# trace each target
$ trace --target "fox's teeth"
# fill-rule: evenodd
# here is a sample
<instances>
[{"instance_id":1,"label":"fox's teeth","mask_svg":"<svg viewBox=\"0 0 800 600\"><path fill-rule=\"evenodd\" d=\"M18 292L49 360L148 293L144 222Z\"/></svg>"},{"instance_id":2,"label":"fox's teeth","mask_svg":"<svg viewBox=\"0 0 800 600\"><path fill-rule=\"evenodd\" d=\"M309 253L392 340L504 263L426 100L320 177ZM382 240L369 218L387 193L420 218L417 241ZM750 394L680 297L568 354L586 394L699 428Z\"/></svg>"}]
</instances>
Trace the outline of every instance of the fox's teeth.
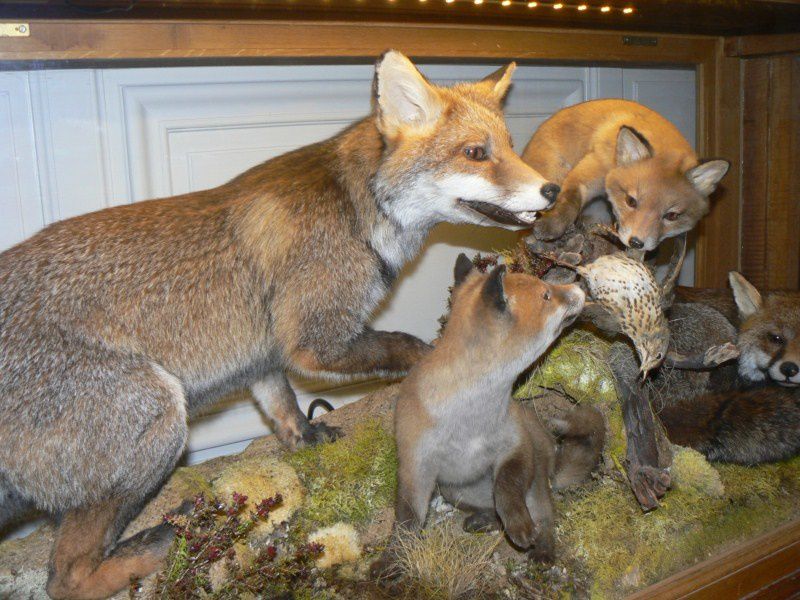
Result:
<instances>
[{"instance_id":1,"label":"fox's teeth","mask_svg":"<svg viewBox=\"0 0 800 600\"><path fill-rule=\"evenodd\" d=\"M519 219L527 223L532 223L537 219L538 213L534 211L525 211L515 214Z\"/></svg>"}]
</instances>

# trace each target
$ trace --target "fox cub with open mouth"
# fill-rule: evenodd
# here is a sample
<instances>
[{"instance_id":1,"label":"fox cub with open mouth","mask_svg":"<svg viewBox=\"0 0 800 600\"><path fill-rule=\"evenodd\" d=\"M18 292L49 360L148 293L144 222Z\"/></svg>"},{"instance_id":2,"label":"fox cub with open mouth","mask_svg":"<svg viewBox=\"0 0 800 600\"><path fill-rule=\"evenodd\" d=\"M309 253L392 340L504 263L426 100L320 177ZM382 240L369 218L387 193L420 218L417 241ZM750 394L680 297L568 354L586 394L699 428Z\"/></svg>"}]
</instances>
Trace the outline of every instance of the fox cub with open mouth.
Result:
<instances>
[{"instance_id":1,"label":"fox cub with open mouth","mask_svg":"<svg viewBox=\"0 0 800 600\"><path fill-rule=\"evenodd\" d=\"M559 448L534 411L512 400L512 388L519 374L544 353L567 325L574 321L583 308L585 295L577 285L552 286L530 275L507 273L502 265L482 275L462 253L456 263L452 310L441 338L428 356L412 370L399 389L395 420L399 464L395 530L416 530L424 524L430 500L437 486L445 498L456 506L472 513L465 522L465 528L475 529L500 522L515 546L545 560L553 557L553 511L550 480L563 487L584 478L598 462L604 441L603 417L594 409L579 407L556 425L563 439ZM393 544L372 571L378 576L392 572Z\"/></svg>"}]
</instances>

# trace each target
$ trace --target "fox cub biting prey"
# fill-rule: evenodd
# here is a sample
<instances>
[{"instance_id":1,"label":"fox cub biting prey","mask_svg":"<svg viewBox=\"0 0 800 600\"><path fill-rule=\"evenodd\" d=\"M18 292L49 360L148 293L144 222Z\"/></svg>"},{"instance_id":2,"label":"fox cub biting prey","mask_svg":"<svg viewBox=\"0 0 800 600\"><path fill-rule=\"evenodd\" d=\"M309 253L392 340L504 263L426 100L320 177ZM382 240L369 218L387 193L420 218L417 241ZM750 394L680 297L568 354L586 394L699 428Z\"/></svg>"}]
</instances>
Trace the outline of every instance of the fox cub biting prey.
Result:
<instances>
[{"instance_id":1,"label":"fox cub biting prey","mask_svg":"<svg viewBox=\"0 0 800 600\"><path fill-rule=\"evenodd\" d=\"M519 229L553 203L559 191L513 153L501 106L514 68L513 63L479 82L440 87L430 84L403 54L389 50L376 64L372 114L330 139L282 155L253 168L218 188L105 210L57 223L0 256L0 528L29 505L61 516L46 589L53 598L105 598L155 569L165 555L171 538L162 527L118 543L121 532L171 472L186 446L188 416L233 389L249 387L282 441L290 447L323 439L332 432L305 420L285 373L334 378L403 374L430 350L428 344L406 333L374 331L365 324L404 264L417 254L430 229L439 222L470 223Z\"/></svg>"},{"instance_id":2,"label":"fox cub biting prey","mask_svg":"<svg viewBox=\"0 0 800 600\"><path fill-rule=\"evenodd\" d=\"M432 352L409 373L398 393L395 422L399 465L395 528L415 530L423 526L432 494L437 485L445 498L459 508L475 513L464 522L469 529L500 521L513 544L542 560L553 557L553 515L551 479L565 486L583 479L599 461L604 439L604 418L595 409L578 407L557 425L565 440L556 452L554 440L533 411L512 400L512 388L519 374L535 361L580 313L586 296L577 285L553 286L527 274L506 274L504 266L482 275L462 253L456 263L452 310L443 333ZM377 574L391 572L392 545L372 571Z\"/></svg>"},{"instance_id":3,"label":"fox cub biting prey","mask_svg":"<svg viewBox=\"0 0 800 600\"><path fill-rule=\"evenodd\" d=\"M562 186L556 206L534 224L534 235L540 240L558 239L577 218L585 205L596 197L606 196L619 226L619 238L627 247L651 252L663 240L691 230L709 210L708 197L728 170L730 164L724 160L699 161L689 143L671 123L655 112L637 103L616 98L585 102L560 110L538 128L523 152L523 159L536 170Z\"/></svg>"}]
</instances>

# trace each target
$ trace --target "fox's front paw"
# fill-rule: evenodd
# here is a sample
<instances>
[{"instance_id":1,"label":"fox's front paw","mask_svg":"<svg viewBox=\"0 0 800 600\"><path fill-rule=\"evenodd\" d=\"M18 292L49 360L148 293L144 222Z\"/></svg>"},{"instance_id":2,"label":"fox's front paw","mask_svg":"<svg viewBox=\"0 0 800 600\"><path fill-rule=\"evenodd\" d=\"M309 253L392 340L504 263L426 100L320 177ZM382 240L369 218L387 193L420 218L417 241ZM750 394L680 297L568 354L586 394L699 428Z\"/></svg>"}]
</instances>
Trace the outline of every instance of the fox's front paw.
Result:
<instances>
[{"instance_id":1,"label":"fox's front paw","mask_svg":"<svg viewBox=\"0 0 800 600\"><path fill-rule=\"evenodd\" d=\"M526 550L532 547L535 542L537 533L535 525L527 514L527 518L520 517L513 520L506 524L505 531L512 543L518 548L522 550Z\"/></svg>"},{"instance_id":2,"label":"fox's front paw","mask_svg":"<svg viewBox=\"0 0 800 600\"><path fill-rule=\"evenodd\" d=\"M563 216L557 213L543 213L536 221L533 226L533 234L537 239L550 241L558 239L565 233L571 222Z\"/></svg>"},{"instance_id":3,"label":"fox's front paw","mask_svg":"<svg viewBox=\"0 0 800 600\"><path fill-rule=\"evenodd\" d=\"M528 558L537 562L546 563L553 563L555 556L555 545L552 531L544 532L535 539L533 546L527 553Z\"/></svg>"},{"instance_id":4,"label":"fox's front paw","mask_svg":"<svg viewBox=\"0 0 800 600\"><path fill-rule=\"evenodd\" d=\"M494 511L482 511L470 514L463 520L463 529L465 532L472 533L495 531L499 530L500 524Z\"/></svg>"},{"instance_id":5,"label":"fox's front paw","mask_svg":"<svg viewBox=\"0 0 800 600\"><path fill-rule=\"evenodd\" d=\"M288 428L288 427L276 429L275 433L286 448L292 451L306 446L333 441L340 437L342 433L339 428L326 425L325 423L310 423L303 419L303 422L296 427Z\"/></svg>"},{"instance_id":6,"label":"fox's front paw","mask_svg":"<svg viewBox=\"0 0 800 600\"><path fill-rule=\"evenodd\" d=\"M309 423L309 427L304 430L302 437L302 445L314 445L320 443L330 442L334 441L343 435L341 430L337 427L327 425L324 423L320 422L318 423Z\"/></svg>"}]
</instances>

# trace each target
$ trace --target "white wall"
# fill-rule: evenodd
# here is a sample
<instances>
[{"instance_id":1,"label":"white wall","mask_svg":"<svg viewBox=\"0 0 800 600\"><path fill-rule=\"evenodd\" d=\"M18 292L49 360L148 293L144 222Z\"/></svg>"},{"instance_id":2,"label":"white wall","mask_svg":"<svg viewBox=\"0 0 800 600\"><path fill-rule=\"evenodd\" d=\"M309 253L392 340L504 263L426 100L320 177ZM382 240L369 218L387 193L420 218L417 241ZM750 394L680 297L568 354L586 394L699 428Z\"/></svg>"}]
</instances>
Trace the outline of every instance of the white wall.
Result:
<instances>
[{"instance_id":1,"label":"white wall","mask_svg":"<svg viewBox=\"0 0 800 600\"><path fill-rule=\"evenodd\" d=\"M0 250L26 238L46 224L103 207L212 187L272 156L331 135L368 112L372 67L368 65L320 66L206 67L42 71L0 73L0 159ZM597 97L624 97L648 104L676 123L689 140L695 140L695 77L693 71L524 66L517 69L506 112L516 149L521 150L538 124L561 107ZM458 252L486 252L513 244L517 236L500 230L442 225L434 231L419 259L408 266L374 323L379 328L404 330L429 340L435 335L438 317L443 313L454 260ZM250 400L242 395L221 405L193 425L190 443L193 460L240 446L243 441L269 432ZM443 83L482 77L497 67L484 65L425 65L422 69L432 80ZM330 391L301 381L299 397L303 406L321 391L338 404L360 397L368 387L364 385Z\"/></svg>"}]
</instances>

